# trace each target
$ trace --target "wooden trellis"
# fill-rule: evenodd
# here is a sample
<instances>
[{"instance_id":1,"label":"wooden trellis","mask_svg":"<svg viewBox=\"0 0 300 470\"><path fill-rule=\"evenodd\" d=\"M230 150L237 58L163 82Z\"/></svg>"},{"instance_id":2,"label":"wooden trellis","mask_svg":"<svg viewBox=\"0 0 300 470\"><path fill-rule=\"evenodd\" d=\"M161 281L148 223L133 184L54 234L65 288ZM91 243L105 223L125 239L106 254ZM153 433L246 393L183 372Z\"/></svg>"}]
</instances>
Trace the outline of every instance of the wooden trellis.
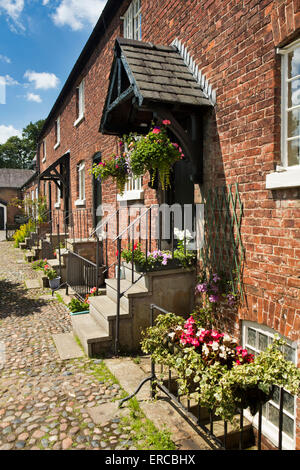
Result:
<instances>
[{"instance_id":1,"label":"wooden trellis","mask_svg":"<svg viewBox=\"0 0 300 470\"><path fill-rule=\"evenodd\" d=\"M205 217L203 245L201 251L201 260L203 269L210 274L215 272L224 274L231 283L234 294L239 294L242 301L244 298L242 276L243 271L244 251L241 235L241 226L243 214L243 204L240 198L237 182L237 184L209 189L204 200L204 217Z\"/></svg>"}]
</instances>

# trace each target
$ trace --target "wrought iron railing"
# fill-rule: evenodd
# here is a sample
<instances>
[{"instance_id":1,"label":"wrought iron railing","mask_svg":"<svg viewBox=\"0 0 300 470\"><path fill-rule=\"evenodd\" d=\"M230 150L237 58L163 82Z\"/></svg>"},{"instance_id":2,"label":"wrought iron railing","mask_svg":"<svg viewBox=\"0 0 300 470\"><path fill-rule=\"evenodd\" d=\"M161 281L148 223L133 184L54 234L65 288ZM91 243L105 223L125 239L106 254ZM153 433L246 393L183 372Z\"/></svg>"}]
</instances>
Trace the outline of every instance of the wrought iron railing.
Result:
<instances>
[{"instance_id":1,"label":"wrought iron railing","mask_svg":"<svg viewBox=\"0 0 300 470\"><path fill-rule=\"evenodd\" d=\"M68 253L67 267L66 282L66 292L67 296L71 287L78 297L83 301L89 293L92 288L96 287L98 290L99 284L100 266L99 255L97 255L96 263L93 262L84 258L77 253L70 251ZM99 240L97 243L97 253L99 253Z\"/></svg>"},{"instance_id":2,"label":"wrought iron railing","mask_svg":"<svg viewBox=\"0 0 300 470\"><path fill-rule=\"evenodd\" d=\"M119 407L122 407L124 403L135 396L146 382L150 382L151 398L156 398L158 389L169 398L169 399L183 414L190 424L196 425L196 429L203 431L215 444L218 448L226 450L230 449L243 450L254 444L257 450L261 450L263 434L262 426L263 408L262 404L259 405L258 414L258 425L256 431L253 435L253 442L247 440L246 432L249 425L245 426L244 409L239 410L237 414L239 421L239 427L234 429L235 437L238 433L237 440L237 444L233 445L231 439L232 432L229 432L229 423L216 416L214 410L210 410L202 408L199 402L193 402L189 399L179 394L176 379L176 372L168 367L160 366L160 370L157 374L157 366L151 357L151 375L143 380L132 394L119 401ZM284 389L280 387L279 392L280 393L278 420L278 439L277 444L272 445L273 449L282 450L283 436L283 405ZM151 304L150 309L150 326L154 326L155 317L155 313L168 314L169 312L155 304ZM220 435L220 421L222 421L223 430ZM218 425L218 436L216 432L216 421Z\"/></svg>"},{"instance_id":3,"label":"wrought iron railing","mask_svg":"<svg viewBox=\"0 0 300 470\"><path fill-rule=\"evenodd\" d=\"M175 215L173 211L168 212L168 216L164 218L160 205L152 205L143 211L122 231L118 235L114 240L116 247L117 260L114 264L117 268L117 305L116 316L115 339L114 350L117 355L119 351L119 333L120 311L121 299L131 287L139 281L143 276L143 274L137 276L135 271L134 254L136 244L139 244L139 248L144 254L146 264L150 251L166 249L172 253L172 258L174 261L174 254L177 242L175 235L175 229L179 224L183 234L183 238L184 254L186 254L187 248L187 244L185 212L185 205L180 206L180 220L175 221ZM124 244L126 249L131 249L131 285L122 291L121 286L121 266L122 252ZM193 204L191 213L192 215L190 229L195 240L196 236L196 206Z\"/></svg>"}]
</instances>

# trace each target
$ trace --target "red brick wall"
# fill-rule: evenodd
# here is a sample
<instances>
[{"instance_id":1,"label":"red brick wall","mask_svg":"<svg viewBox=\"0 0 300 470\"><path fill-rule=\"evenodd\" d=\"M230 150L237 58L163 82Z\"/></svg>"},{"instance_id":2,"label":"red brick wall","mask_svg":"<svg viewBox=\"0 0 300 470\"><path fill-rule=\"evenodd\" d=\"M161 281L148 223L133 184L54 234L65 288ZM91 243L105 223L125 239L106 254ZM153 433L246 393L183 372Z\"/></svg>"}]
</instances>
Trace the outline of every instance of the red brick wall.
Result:
<instances>
[{"instance_id":1,"label":"red brick wall","mask_svg":"<svg viewBox=\"0 0 300 470\"><path fill-rule=\"evenodd\" d=\"M280 161L280 58L276 54L275 47L285 45L300 36L300 2L296 0L222 0L184 1L180 0L164 1L142 0L142 28L143 40L168 45L177 37L186 45L190 53L217 93L217 103L213 112L207 114L204 121L204 185L200 188L196 186L195 191L198 202L207 188L237 182L244 207L244 216L242 226L242 239L246 254L244 273L244 284L247 302L232 319L229 328L239 332L239 321L246 319L267 325L294 341L299 341L300 315L300 189L270 191L265 189L266 177ZM75 129L73 125L75 118L75 87L60 111L61 119L61 146L54 152L54 122L47 135L47 166L69 149L71 154L71 182L72 208L76 197L76 165L81 160L86 160L87 178L86 191L87 207L92 207L92 187L88 170L91 166L91 158L96 151L102 151L104 158L116 149L116 139L100 135L98 131L102 110L105 100L115 37L121 34L120 12L116 12L115 18L78 81L85 75L85 120ZM116 204L116 188L110 181L103 184L103 202ZM145 201L147 205L155 201L155 192L149 189L144 177ZM297 448L300 448L300 433L298 425ZM115 256L113 246L110 251Z\"/></svg>"},{"instance_id":2,"label":"red brick wall","mask_svg":"<svg viewBox=\"0 0 300 470\"><path fill-rule=\"evenodd\" d=\"M0 200L1 200L7 203L6 210L6 215L7 219L6 221L7 225L13 225L15 224L14 219L15 215L18 215L22 213L22 211L16 207L11 205L10 204L13 199L20 198L21 194L19 190L14 188L1 188L0 191Z\"/></svg>"}]
</instances>

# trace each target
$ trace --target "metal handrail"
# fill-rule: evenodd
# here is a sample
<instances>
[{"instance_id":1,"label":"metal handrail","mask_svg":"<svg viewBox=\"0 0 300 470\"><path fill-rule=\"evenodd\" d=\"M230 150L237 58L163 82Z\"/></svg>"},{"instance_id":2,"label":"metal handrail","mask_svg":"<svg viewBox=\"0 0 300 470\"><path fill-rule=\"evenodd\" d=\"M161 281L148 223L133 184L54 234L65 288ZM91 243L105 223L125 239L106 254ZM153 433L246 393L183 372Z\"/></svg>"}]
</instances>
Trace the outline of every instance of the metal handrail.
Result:
<instances>
[{"instance_id":1,"label":"metal handrail","mask_svg":"<svg viewBox=\"0 0 300 470\"><path fill-rule=\"evenodd\" d=\"M151 210L155 207L159 206L157 205L159 204L154 204L147 208L144 213L140 215L123 230L113 241L114 243L118 238L122 238L123 235L127 232L143 217Z\"/></svg>"}]
</instances>

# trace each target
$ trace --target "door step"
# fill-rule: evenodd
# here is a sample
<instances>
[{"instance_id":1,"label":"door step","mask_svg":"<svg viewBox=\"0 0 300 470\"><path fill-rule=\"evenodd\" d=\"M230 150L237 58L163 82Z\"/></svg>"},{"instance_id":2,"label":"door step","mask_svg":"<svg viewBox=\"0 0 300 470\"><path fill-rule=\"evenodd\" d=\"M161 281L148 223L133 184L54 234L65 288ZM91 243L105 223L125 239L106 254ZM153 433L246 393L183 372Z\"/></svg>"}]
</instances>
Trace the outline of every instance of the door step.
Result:
<instances>
[{"instance_id":1,"label":"door step","mask_svg":"<svg viewBox=\"0 0 300 470\"><path fill-rule=\"evenodd\" d=\"M97 355L110 351L112 342L112 338L109 336L108 332L103 329L93 318L90 314L71 316L71 319L73 330L74 335L78 337L81 343L86 354L90 357L94 357Z\"/></svg>"}]
</instances>

